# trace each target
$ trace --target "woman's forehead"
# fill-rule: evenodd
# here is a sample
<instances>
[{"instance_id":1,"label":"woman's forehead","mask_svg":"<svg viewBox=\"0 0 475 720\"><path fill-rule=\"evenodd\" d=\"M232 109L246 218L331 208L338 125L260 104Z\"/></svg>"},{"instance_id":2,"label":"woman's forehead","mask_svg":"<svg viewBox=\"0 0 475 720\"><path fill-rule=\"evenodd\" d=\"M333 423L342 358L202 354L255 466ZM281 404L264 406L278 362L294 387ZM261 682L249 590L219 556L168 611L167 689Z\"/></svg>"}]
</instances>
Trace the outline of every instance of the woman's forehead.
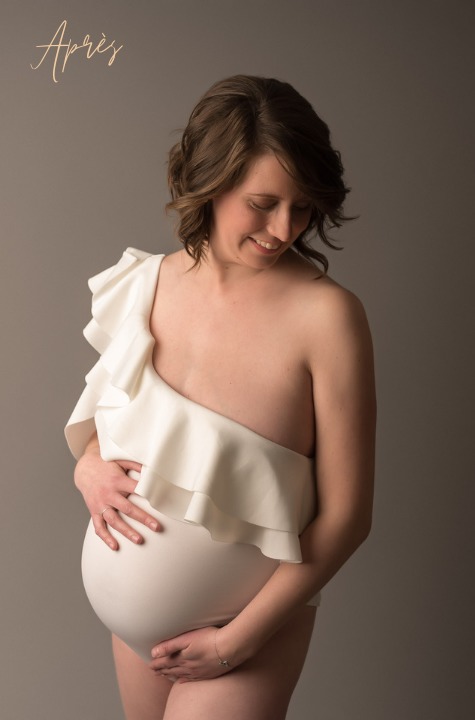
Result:
<instances>
[{"instance_id":1,"label":"woman's forehead","mask_svg":"<svg viewBox=\"0 0 475 720\"><path fill-rule=\"evenodd\" d=\"M257 157L250 165L240 185L241 189L250 194L261 197L266 197L279 198L284 195L287 196L291 195L294 199L303 201L308 199L305 194L301 191L292 177L283 166L279 159L273 154L268 153Z\"/></svg>"}]
</instances>

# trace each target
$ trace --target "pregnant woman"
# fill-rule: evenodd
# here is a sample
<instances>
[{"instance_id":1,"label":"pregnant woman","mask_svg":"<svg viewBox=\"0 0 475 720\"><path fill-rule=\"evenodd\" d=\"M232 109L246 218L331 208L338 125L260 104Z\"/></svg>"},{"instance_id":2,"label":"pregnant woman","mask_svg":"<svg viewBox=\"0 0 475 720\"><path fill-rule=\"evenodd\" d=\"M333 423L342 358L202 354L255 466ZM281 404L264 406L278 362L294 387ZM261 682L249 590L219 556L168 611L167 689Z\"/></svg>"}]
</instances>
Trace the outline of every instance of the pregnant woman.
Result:
<instances>
[{"instance_id":1,"label":"pregnant woman","mask_svg":"<svg viewBox=\"0 0 475 720\"><path fill-rule=\"evenodd\" d=\"M302 668L315 619L321 589L369 534L371 519L374 458L375 399L371 340L363 308L355 296L327 276L327 258L308 243L312 233L329 246L328 229L344 222L342 205L347 193L339 154L331 146L328 128L302 96L285 82L238 75L215 84L196 105L180 142L169 153L170 208L178 212L181 250L164 257L129 248L116 265L90 279L93 317L84 334L100 355L66 429L68 443L78 461L74 477L92 517L84 544L82 566L85 589L95 612L112 633L117 676L127 720L282 720Z\"/></svg>"}]
</instances>

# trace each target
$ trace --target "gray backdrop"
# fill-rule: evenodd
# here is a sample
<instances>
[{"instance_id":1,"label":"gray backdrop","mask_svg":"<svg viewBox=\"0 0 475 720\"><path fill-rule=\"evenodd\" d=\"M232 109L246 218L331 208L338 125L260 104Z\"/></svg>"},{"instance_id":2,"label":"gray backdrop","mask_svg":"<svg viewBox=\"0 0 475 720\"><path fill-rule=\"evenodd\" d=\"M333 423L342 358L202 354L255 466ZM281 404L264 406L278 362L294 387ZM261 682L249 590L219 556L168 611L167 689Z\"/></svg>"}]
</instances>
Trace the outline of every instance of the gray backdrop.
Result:
<instances>
[{"instance_id":1,"label":"gray backdrop","mask_svg":"<svg viewBox=\"0 0 475 720\"><path fill-rule=\"evenodd\" d=\"M472 1L206 0L2 1L0 9L1 134L1 249L3 501L1 507L1 719L11 720L114 720L121 717L106 632L96 619L83 594L78 563L88 515L72 482L73 462L63 442L62 428L83 386L83 376L95 358L80 334L90 312L86 278L116 261L128 244L154 252L173 250L173 222L164 215L166 153L198 97L216 79L238 72L275 76L292 82L327 120L343 156L352 193L347 209L361 217L338 234L347 249L331 255L331 274L362 297L374 332L380 412L374 531L367 542L327 588L306 667L291 706L289 720L463 720L472 716L473 624L474 594L471 559L474 464L472 419L474 356L473 317L473 5ZM97 43L102 33L124 46L108 68L109 52L86 59L83 50L73 53L54 84L51 53L37 70L32 70L62 20L67 20L66 38L80 45L86 33Z\"/></svg>"}]
</instances>

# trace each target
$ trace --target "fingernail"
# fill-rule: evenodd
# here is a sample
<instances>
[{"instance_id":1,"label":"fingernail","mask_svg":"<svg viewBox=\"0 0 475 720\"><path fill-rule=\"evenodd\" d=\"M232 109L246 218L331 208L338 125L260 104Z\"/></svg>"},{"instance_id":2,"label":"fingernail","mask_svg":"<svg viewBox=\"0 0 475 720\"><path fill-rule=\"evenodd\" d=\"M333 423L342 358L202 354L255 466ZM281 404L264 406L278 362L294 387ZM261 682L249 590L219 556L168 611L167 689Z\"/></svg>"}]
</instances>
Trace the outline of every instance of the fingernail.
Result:
<instances>
[{"instance_id":1,"label":"fingernail","mask_svg":"<svg viewBox=\"0 0 475 720\"><path fill-rule=\"evenodd\" d=\"M158 530L158 523L154 521L149 521L149 527L153 530L155 531Z\"/></svg>"},{"instance_id":2,"label":"fingernail","mask_svg":"<svg viewBox=\"0 0 475 720\"><path fill-rule=\"evenodd\" d=\"M138 543L140 542L140 537L137 535L132 535L131 538L133 542Z\"/></svg>"}]
</instances>

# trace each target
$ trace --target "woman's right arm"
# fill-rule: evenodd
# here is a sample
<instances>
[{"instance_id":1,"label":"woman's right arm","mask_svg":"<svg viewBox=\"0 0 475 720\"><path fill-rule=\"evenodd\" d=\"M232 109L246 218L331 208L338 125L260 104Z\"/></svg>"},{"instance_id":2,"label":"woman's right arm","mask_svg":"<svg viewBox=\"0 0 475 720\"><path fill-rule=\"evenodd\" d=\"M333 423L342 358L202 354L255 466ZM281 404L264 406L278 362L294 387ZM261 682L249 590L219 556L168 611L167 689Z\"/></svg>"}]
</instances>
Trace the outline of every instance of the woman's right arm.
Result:
<instances>
[{"instance_id":1,"label":"woman's right arm","mask_svg":"<svg viewBox=\"0 0 475 720\"><path fill-rule=\"evenodd\" d=\"M160 526L156 519L135 505L128 497L135 489L137 481L127 475L128 469L141 473L141 464L131 461L122 460L111 462L104 461L101 457L97 435L95 432L90 439L82 456L77 463L74 474L75 485L82 494L86 505L90 513L96 533L112 550L118 550L119 544L115 538L109 531L108 526L113 528L125 537L138 544L143 543L143 537L122 519L121 515L125 515L145 525L155 531L160 530Z\"/></svg>"}]
</instances>

